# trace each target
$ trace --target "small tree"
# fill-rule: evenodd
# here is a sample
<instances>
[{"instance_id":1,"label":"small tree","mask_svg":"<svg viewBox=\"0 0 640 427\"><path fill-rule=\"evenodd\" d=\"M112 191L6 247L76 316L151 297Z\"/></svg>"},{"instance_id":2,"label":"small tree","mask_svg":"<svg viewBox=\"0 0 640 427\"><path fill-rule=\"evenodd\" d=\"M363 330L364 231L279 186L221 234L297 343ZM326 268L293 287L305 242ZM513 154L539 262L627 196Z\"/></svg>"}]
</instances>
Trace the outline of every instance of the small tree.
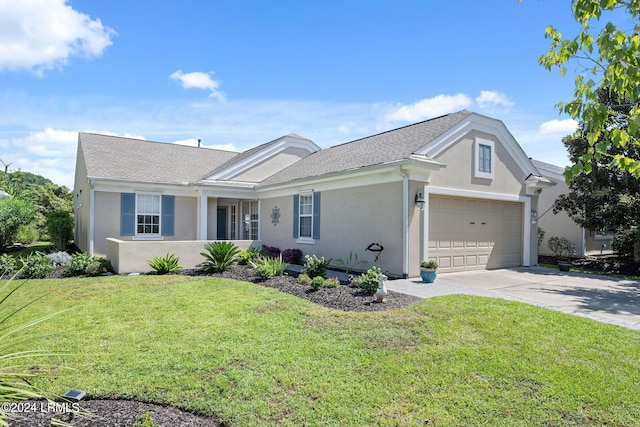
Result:
<instances>
[{"instance_id":1,"label":"small tree","mask_svg":"<svg viewBox=\"0 0 640 427\"><path fill-rule=\"evenodd\" d=\"M46 215L46 223L49 235L54 247L54 250L62 251L66 250L68 244L73 237L73 219L70 213L65 211L55 211Z\"/></svg>"}]
</instances>

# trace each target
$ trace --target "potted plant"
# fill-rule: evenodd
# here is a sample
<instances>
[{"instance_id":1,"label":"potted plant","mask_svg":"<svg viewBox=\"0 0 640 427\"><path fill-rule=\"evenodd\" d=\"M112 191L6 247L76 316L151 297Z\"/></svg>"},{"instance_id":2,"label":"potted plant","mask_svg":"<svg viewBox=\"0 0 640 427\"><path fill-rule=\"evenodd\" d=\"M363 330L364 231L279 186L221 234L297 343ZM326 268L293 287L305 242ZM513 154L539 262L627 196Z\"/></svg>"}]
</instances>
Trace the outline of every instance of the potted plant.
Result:
<instances>
[{"instance_id":1,"label":"potted plant","mask_svg":"<svg viewBox=\"0 0 640 427\"><path fill-rule=\"evenodd\" d=\"M431 259L427 261L422 261L420 265L420 274L423 282L428 283L432 283L436 280L438 264L436 260Z\"/></svg>"},{"instance_id":2,"label":"potted plant","mask_svg":"<svg viewBox=\"0 0 640 427\"><path fill-rule=\"evenodd\" d=\"M575 245L567 239L563 237L554 236L549 239L548 244L549 249L553 252L557 259L558 265L560 271L569 271L571 266L570 256L574 254L575 250Z\"/></svg>"}]
</instances>

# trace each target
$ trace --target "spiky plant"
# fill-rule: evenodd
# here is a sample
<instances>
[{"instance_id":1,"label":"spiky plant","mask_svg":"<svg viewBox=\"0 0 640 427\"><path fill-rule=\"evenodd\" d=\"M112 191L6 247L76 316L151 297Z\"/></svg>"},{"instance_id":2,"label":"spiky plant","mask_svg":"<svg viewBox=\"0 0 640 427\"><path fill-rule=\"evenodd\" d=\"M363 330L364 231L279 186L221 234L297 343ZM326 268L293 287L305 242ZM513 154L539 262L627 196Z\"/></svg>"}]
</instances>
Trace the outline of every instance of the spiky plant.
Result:
<instances>
[{"instance_id":1,"label":"spiky plant","mask_svg":"<svg viewBox=\"0 0 640 427\"><path fill-rule=\"evenodd\" d=\"M222 272L237 261L241 250L232 242L218 241L205 244L205 250L208 252L201 252L201 255L205 257L205 261L197 265L207 272Z\"/></svg>"}]
</instances>

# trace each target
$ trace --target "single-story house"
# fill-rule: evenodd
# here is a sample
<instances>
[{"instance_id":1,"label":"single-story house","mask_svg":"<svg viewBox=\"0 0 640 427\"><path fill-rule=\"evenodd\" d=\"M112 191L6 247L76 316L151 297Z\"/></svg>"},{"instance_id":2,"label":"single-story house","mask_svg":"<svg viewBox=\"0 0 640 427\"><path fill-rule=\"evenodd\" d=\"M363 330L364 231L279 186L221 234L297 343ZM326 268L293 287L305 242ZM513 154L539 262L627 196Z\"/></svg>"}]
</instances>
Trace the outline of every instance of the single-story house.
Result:
<instances>
[{"instance_id":1,"label":"single-story house","mask_svg":"<svg viewBox=\"0 0 640 427\"><path fill-rule=\"evenodd\" d=\"M538 203L538 225L545 233L544 238L539 247L539 255L554 255L548 247L548 239L555 236L566 238L575 245L575 257L581 257L613 253L611 243L613 236L605 232L585 229L572 220L563 210L555 214L553 210L555 201L560 195L566 194L570 191L563 176L564 168L536 160L531 160L541 175L556 184L553 188L546 190L540 195Z\"/></svg>"},{"instance_id":2,"label":"single-story house","mask_svg":"<svg viewBox=\"0 0 640 427\"><path fill-rule=\"evenodd\" d=\"M282 249L299 248L303 254L345 259L351 253L368 262L363 270L375 265L392 277L418 277L420 260L437 259L441 272L537 265L537 225L535 219L540 191L554 184L541 175L502 121L465 110L324 149L304 137L290 134L240 153L80 132L79 136L75 184L75 241L81 250L109 258L118 272L149 271L146 260L171 252L179 256L181 265L188 267L204 260L199 254L207 240L233 240L242 248L264 244Z\"/></svg>"}]
</instances>

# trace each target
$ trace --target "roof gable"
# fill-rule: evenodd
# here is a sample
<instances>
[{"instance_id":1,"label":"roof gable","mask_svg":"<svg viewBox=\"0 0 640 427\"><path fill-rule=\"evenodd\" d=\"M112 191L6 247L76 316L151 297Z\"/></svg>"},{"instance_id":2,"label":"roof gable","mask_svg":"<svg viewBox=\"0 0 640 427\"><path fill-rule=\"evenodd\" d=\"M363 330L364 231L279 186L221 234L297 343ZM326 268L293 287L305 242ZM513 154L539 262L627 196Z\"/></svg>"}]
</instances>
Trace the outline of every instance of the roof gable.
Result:
<instances>
[{"instance_id":1,"label":"roof gable","mask_svg":"<svg viewBox=\"0 0 640 427\"><path fill-rule=\"evenodd\" d=\"M208 174L204 180L223 180L253 182L260 182L277 172L320 150L318 146L310 140L295 134L289 134L246 151L231 159L216 168L214 172Z\"/></svg>"}]
</instances>

